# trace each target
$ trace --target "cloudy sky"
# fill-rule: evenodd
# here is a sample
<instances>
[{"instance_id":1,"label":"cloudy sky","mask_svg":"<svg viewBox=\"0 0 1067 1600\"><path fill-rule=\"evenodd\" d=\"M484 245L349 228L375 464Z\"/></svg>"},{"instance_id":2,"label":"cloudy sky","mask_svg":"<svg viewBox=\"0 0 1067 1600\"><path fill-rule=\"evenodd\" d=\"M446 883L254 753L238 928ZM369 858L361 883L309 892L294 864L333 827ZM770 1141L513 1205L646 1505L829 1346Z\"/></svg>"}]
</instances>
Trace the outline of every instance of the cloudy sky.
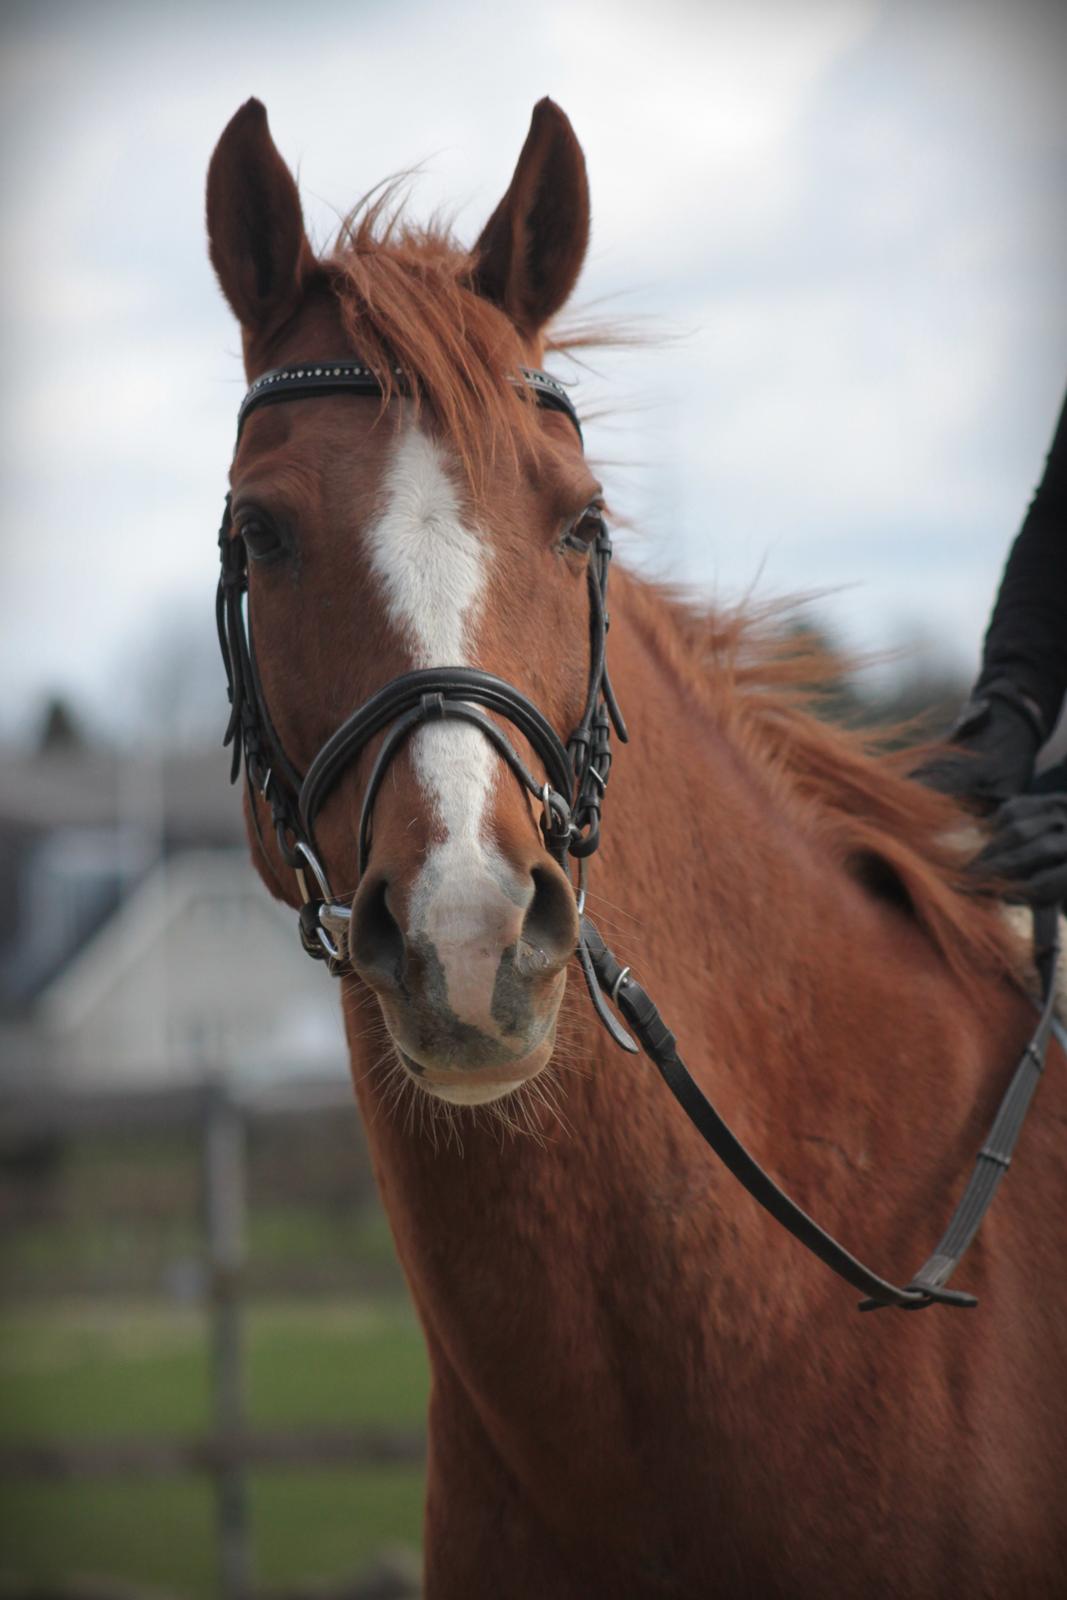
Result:
<instances>
[{"instance_id":1,"label":"cloudy sky","mask_svg":"<svg viewBox=\"0 0 1067 1600\"><path fill-rule=\"evenodd\" d=\"M548 92L568 111L588 157L594 209L593 247L575 308L642 324L649 347L596 360L576 396L609 412L589 433L614 502L634 519L629 558L711 595L829 590L820 611L850 646L935 648L951 663L972 667L1004 555L1038 473L1067 377L1065 176L1067 8L1035 0L990 4L977 0L658 0L538 0L538 4L359 0L158 7L39 1L5 7L0 71L3 166L3 497L0 509L0 736L25 731L46 691L63 687L100 726L116 728L174 687L167 661L185 659L190 686L216 683L210 620L217 524L241 378L236 331L207 266L202 223L203 174L218 132L249 93L266 101L276 142L299 176L312 235L325 241L340 211L384 175L422 163L415 208L448 204L472 238L506 185L536 98Z\"/></svg>"}]
</instances>

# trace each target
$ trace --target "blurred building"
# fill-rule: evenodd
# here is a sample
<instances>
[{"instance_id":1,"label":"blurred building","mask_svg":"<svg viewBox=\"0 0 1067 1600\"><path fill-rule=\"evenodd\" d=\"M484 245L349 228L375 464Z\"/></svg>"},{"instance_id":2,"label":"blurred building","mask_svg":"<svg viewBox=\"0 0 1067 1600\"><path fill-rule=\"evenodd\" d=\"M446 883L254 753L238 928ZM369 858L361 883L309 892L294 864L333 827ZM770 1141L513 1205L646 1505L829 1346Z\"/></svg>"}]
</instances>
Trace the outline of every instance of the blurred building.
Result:
<instances>
[{"instance_id":1,"label":"blurred building","mask_svg":"<svg viewBox=\"0 0 1067 1600\"><path fill-rule=\"evenodd\" d=\"M137 1086L177 1082L220 1070L245 1078L278 1078L294 1073L340 1073L347 1059L336 992L324 970L310 963L300 950L293 913L272 900L249 864L239 795L227 783L227 760L218 749L167 754L116 752L90 744L54 709L37 750L10 749L0 755L0 1085L7 1092L49 1081Z\"/></svg>"}]
</instances>

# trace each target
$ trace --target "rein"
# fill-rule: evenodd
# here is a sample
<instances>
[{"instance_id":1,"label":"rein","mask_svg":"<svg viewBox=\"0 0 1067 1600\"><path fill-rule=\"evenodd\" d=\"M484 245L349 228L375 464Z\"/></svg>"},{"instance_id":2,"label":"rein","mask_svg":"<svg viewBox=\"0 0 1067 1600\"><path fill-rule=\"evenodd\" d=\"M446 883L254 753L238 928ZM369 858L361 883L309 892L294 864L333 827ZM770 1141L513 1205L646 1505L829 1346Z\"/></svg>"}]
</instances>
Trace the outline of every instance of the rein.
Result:
<instances>
[{"instance_id":1,"label":"rein","mask_svg":"<svg viewBox=\"0 0 1067 1600\"><path fill-rule=\"evenodd\" d=\"M628 734L608 677L606 593L612 546L603 524L589 552L590 662L584 712L565 745L534 703L504 680L470 667L429 668L399 675L370 697L328 738L303 774L289 760L269 714L255 657L248 602L248 557L243 539L233 534L229 495L218 536L221 566L215 612L231 710L224 743L233 747L231 782L238 780L243 759L252 822L262 850L256 793L268 805L281 858L295 874L302 902L299 917L302 947L336 976L348 971L347 934L351 911L334 896L315 841L315 821L338 779L377 735L385 733L366 783L358 828L359 876L364 875L371 850L373 810L387 769L406 740L426 722L457 719L477 727L541 808L540 826L546 849L566 871L568 856L578 861L579 963L596 1013L616 1044L633 1054L639 1048L610 1009L617 1007L676 1099L715 1154L762 1207L838 1275L866 1296L859 1309L923 1309L935 1303L972 1308L976 1298L946 1285L973 1239L1007 1168L1042 1071L1054 1023L1059 908L1043 907L1034 913L1034 956L1042 986L1039 1023L1013 1075L965 1192L934 1252L905 1287L895 1285L862 1264L792 1200L743 1147L689 1073L653 1001L606 945L585 911L587 863L599 845L602 802L611 767L611 730L625 743ZM370 368L351 358L269 370L252 383L238 411L237 444L249 413L261 405L341 393L380 397L384 387ZM523 367L512 381L529 392L536 405L565 414L582 438L579 419L565 387L543 372ZM526 739L547 776L540 782L487 712L506 720Z\"/></svg>"}]
</instances>

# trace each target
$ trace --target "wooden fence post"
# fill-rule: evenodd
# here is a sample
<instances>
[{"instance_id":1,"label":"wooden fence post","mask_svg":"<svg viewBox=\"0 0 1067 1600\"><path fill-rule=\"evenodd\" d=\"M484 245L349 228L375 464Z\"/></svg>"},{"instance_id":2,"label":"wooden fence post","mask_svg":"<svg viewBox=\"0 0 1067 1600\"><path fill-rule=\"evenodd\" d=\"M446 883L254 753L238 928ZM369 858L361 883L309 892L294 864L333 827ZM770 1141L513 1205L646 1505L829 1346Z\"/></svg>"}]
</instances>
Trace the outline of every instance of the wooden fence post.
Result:
<instances>
[{"instance_id":1,"label":"wooden fence post","mask_svg":"<svg viewBox=\"0 0 1067 1600\"><path fill-rule=\"evenodd\" d=\"M222 1080L207 1085L204 1103L203 1140L205 1211L208 1262L213 1430L217 1455L215 1470L220 1575L222 1600L247 1600L251 1590L252 1568L248 1495L240 1444L244 1431L244 1410L241 1325L241 1278L245 1261L245 1129L241 1110Z\"/></svg>"}]
</instances>

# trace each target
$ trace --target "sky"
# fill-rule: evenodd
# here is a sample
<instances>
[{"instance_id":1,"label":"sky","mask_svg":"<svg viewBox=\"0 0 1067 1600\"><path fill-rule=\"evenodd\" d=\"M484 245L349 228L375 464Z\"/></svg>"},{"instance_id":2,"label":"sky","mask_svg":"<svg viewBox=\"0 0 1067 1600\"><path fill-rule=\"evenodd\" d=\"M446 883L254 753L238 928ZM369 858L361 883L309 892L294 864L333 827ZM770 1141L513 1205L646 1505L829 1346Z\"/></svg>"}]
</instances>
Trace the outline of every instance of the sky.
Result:
<instances>
[{"instance_id":1,"label":"sky","mask_svg":"<svg viewBox=\"0 0 1067 1600\"><path fill-rule=\"evenodd\" d=\"M266 101L275 141L299 178L311 237L325 243L340 213L383 176L417 167L415 213L448 206L471 241L508 183L535 101L547 92L567 111L587 155L594 241L572 310L639 327L642 347L595 355L573 392L598 418L586 431L613 505L633 527L619 538L627 560L713 600L817 592L817 614L848 649L906 650L972 672L1005 555L1039 473L1067 378L1065 178L1067 174L1067 7L1036 0L710 0L706 3L542 0L537 4L358 0L151 7L39 0L5 7L0 54L3 209L0 557L0 738L26 734L48 692L63 690L94 726L115 737L179 731L223 690L212 634L215 540L242 381L237 330L208 267L203 229L203 176L218 133L250 93Z\"/></svg>"}]
</instances>

